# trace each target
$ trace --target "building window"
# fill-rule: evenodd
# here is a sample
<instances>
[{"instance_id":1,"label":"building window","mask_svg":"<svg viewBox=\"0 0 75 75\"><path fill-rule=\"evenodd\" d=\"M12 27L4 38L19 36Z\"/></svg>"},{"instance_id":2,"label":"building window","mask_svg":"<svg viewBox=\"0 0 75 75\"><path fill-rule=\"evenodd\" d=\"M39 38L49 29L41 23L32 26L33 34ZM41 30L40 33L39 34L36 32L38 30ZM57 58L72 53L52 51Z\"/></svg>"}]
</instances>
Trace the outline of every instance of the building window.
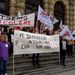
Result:
<instances>
[{"instance_id":1,"label":"building window","mask_svg":"<svg viewBox=\"0 0 75 75\"><path fill-rule=\"evenodd\" d=\"M40 5L44 10L44 0L26 0L25 5L25 14L27 14L35 12L35 23L36 25L37 18L38 6ZM40 24L40 23L39 22L39 24Z\"/></svg>"},{"instance_id":2,"label":"building window","mask_svg":"<svg viewBox=\"0 0 75 75\"><path fill-rule=\"evenodd\" d=\"M9 0L0 0L0 14L9 15ZM7 32L7 26L1 26L4 28L4 32Z\"/></svg>"},{"instance_id":3,"label":"building window","mask_svg":"<svg viewBox=\"0 0 75 75\"><path fill-rule=\"evenodd\" d=\"M63 2L59 1L57 1L54 6L54 15L58 20L62 20L63 24L65 23L65 8L66 8Z\"/></svg>"},{"instance_id":4,"label":"building window","mask_svg":"<svg viewBox=\"0 0 75 75\"><path fill-rule=\"evenodd\" d=\"M0 10L4 10L5 8L5 3L1 2L0 3Z\"/></svg>"},{"instance_id":5,"label":"building window","mask_svg":"<svg viewBox=\"0 0 75 75\"><path fill-rule=\"evenodd\" d=\"M0 13L2 14L9 15L9 0L0 0Z\"/></svg>"},{"instance_id":6,"label":"building window","mask_svg":"<svg viewBox=\"0 0 75 75\"><path fill-rule=\"evenodd\" d=\"M43 0L26 0L25 5L25 12L26 14L38 11L38 5L40 5L43 9L44 7L44 5Z\"/></svg>"},{"instance_id":7,"label":"building window","mask_svg":"<svg viewBox=\"0 0 75 75\"><path fill-rule=\"evenodd\" d=\"M66 7L64 3L61 1L57 1L54 6L54 14L55 18L56 18L60 21L62 20L63 25L65 22L65 11ZM54 26L54 30L57 30L59 27L60 22L58 23L58 24Z\"/></svg>"}]
</instances>

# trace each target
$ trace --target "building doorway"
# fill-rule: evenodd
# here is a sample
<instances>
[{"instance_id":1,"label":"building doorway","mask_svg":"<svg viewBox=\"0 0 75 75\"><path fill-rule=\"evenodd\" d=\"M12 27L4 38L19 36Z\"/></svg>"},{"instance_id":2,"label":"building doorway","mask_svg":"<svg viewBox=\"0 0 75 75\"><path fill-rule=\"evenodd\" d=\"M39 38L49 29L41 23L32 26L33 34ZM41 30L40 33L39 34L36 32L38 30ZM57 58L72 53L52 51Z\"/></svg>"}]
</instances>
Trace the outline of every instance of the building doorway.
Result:
<instances>
[{"instance_id":1,"label":"building doorway","mask_svg":"<svg viewBox=\"0 0 75 75\"><path fill-rule=\"evenodd\" d=\"M62 20L62 23L65 24L65 11L66 7L64 3L61 1L57 1L54 6L54 17L58 19L60 21ZM60 24L55 25L55 29L56 29L60 26L59 25ZM60 23L60 22L59 22L59 23Z\"/></svg>"},{"instance_id":2,"label":"building doorway","mask_svg":"<svg viewBox=\"0 0 75 75\"><path fill-rule=\"evenodd\" d=\"M0 0L0 14L9 15L9 0ZM4 32L7 32L7 26L1 26L0 24L0 27L3 27L4 28Z\"/></svg>"}]
</instances>

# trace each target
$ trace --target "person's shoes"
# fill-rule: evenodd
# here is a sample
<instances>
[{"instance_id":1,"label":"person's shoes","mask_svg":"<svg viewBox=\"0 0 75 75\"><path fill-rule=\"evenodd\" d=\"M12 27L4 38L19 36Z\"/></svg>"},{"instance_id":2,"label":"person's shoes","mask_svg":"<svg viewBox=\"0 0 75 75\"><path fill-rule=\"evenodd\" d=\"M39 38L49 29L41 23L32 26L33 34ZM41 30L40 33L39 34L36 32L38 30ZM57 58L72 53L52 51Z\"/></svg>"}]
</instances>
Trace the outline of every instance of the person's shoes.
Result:
<instances>
[{"instance_id":1,"label":"person's shoes","mask_svg":"<svg viewBox=\"0 0 75 75\"><path fill-rule=\"evenodd\" d=\"M66 66L64 63L63 66Z\"/></svg>"}]
</instances>

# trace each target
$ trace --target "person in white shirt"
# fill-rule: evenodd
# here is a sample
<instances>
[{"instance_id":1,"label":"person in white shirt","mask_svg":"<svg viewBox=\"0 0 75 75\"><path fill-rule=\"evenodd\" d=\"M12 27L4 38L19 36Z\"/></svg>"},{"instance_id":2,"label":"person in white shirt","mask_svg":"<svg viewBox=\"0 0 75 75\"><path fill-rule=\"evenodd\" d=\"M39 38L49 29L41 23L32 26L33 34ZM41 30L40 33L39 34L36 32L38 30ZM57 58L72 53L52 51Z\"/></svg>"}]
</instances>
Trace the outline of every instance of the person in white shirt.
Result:
<instances>
[{"instance_id":1,"label":"person in white shirt","mask_svg":"<svg viewBox=\"0 0 75 75\"><path fill-rule=\"evenodd\" d=\"M62 65L65 66L65 61L66 49L66 40L64 38L62 41Z\"/></svg>"}]
</instances>

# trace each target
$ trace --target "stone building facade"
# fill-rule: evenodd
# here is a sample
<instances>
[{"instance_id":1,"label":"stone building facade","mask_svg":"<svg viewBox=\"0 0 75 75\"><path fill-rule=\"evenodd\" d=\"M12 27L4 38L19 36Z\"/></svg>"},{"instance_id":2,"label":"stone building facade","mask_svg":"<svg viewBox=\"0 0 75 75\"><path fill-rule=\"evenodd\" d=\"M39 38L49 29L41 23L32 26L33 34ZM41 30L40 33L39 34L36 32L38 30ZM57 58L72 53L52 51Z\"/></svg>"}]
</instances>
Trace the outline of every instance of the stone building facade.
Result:
<instances>
[{"instance_id":1,"label":"stone building facade","mask_svg":"<svg viewBox=\"0 0 75 75\"><path fill-rule=\"evenodd\" d=\"M57 18L61 20L62 18L63 20L63 24L68 25L71 30L74 30L75 28L75 0L14 0L8 0L9 4L8 8L9 6L9 15L14 16L16 15L19 10L22 15L25 14L26 14L26 9L27 7L33 10L32 11L32 12L37 11L38 5L40 5L38 4L43 5L44 10L50 15L51 14L55 16ZM28 2L31 1L29 6L29 2L27 5L27 2L28 1Z\"/></svg>"}]
</instances>

